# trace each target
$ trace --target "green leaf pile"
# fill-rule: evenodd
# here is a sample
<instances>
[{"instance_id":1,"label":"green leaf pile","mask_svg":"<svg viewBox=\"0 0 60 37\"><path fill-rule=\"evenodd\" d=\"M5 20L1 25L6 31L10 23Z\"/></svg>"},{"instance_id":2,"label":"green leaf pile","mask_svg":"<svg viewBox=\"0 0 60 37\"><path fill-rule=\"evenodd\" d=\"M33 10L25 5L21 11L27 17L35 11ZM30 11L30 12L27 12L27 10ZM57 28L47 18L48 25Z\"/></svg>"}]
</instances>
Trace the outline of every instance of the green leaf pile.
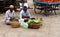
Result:
<instances>
[{"instance_id":1,"label":"green leaf pile","mask_svg":"<svg viewBox=\"0 0 60 37\"><path fill-rule=\"evenodd\" d=\"M32 22L37 23L38 23L42 21L42 18L36 18L34 19L28 19L28 23L34 23Z\"/></svg>"},{"instance_id":2,"label":"green leaf pile","mask_svg":"<svg viewBox=\"0 0 60 37\"><path fill-rule=\"evenodd\" d=\"M18 21L18 17L16 17L11 21Z\"/></svg>"}]
</instances>

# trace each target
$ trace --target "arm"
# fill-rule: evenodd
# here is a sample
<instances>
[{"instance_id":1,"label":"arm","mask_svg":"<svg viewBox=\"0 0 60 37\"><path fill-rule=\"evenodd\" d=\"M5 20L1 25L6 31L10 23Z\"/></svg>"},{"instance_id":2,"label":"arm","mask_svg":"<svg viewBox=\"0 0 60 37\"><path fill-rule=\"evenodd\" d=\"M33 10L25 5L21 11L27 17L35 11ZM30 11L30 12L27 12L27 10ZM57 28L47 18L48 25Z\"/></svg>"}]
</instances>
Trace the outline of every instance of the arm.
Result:
<instances>
[{"instance_id":1,"label":"arm","mask_svg":"<svg viewBox=\"0 0 60 37\"><path fill-rule=\"evenodd\" d=\"M15 11L13 11L13 19L15 16Z\"/></svg>"},{"instance_id":2,"label":"arm","mask_svg":"<svg viewBox=\"0 0 60 37\"><path fill-rule=\"evenodd\" d=\"M24 11L21 11L19 15L20 19L22 19L22 12Z\"/></svg>"},{"instance_id":3,"label":"arm","mask_svg":"<svg viewBox=\"0 0 60 37\"><path fill-rule=\"evenodd\" d=\"M13 14L11 18L10 16L10 21L12 21L15 17L15 11L13 9Z\"/></svg>"},{"instance_id":4,"label":"arm","mask_svg":"<svg viewBox=\"0 0 60 37\"><path fill-rule=\"evenodd\" d=\"M9 15L8 14L9 11L6 11L5 17L6 19L10 19Z\"/></svg>"},{"instance_id":5,"label":"arm","mask_svg":"<svg viewBox=\"0 0 60 37\"><path fill-rule=\"evenodd\" d=\"M21 18L31 18L28 16L24 16Z\"/></svg>"},{"instance_id":6,"label":"arm","mask_svg":"<svg viewBox=\"0 0 60 37\"><path fill-rule=\"evenodd\" d=\"M30 17L30 12L28 10L27 13L28 11L27 16Z\"/></svg>"}]
</instances>

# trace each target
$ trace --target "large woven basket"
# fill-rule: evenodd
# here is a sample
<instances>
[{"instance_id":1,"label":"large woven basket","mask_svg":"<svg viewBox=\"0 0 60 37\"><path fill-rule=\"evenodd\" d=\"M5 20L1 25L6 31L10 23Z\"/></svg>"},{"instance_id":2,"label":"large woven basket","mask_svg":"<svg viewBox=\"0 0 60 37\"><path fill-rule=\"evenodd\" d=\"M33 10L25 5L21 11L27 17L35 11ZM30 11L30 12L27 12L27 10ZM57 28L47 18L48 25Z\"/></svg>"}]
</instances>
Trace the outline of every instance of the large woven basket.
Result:
<instances>
[{"instance_id":1,"label":"large woven basket","mask_svg":"<svg viewBox=\"0 0 60 37\"><path fill-rule=\"evenodd\" d=\"M10 23L13 28L17 28L20 27L20 23L15 21L13 22L12 20Z\"/></svg>"},{"instance_id":2,"label":"large woven basket","mask_svg":"<svg viewBox=\"0 0 60 37\"><path fill-rule=\"evenodd\" d=\"M42 22L38 22L40 23L31 23L29 24L29 28L35 29L39 29L42 25Z\"/></svg>"}]
</instances>

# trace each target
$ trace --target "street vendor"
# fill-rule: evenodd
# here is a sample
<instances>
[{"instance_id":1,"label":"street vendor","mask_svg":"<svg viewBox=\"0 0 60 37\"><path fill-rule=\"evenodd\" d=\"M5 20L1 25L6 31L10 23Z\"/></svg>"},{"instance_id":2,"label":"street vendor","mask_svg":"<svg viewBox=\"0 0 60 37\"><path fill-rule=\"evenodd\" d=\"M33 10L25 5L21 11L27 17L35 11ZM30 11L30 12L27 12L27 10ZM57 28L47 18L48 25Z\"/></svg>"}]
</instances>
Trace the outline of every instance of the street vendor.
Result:
<instances>
[{"instance_id":1,"label":"street vendor","mask_svg":"<svg viewBox=\"0 0 60 37\"><path fill-rule=\"evenodd\" d=\"M21 9L21 11L19 17L20 15L20 19L29 18L30 18L30 14L28 10L27 11L27 6L24 6L22 11Z\"/></svg>"},{"instance_id":2,"label":"street vendor","mask_svg":"<svg viewBox=\"0 0 60 37\"><path fill-rule=\"evenodd\" d=\"M10 20L12 20L15 16L14 5L10 5L9 8L10 9L6 11L5 18L5 23L8 24L9 24Z\"/></svg>"}]
</instances>

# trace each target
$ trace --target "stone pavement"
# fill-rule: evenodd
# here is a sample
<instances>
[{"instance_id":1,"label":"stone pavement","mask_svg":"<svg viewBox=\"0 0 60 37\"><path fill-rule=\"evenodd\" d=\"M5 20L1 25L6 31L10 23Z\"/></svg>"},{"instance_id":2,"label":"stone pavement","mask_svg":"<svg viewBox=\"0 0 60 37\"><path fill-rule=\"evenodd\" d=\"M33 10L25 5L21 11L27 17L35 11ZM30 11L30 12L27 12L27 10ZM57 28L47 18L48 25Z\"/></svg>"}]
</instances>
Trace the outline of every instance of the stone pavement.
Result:
<instances>
[{"instance_id":1,"label":"stone pavement","mask_svg":"<svg viewBox=\"0 0 60 37\"><path fill-rule=\"evenodd\" d=\"M42 17L43 19L43 26L39 29L24 29L20 27L21 28L12 28L11 26L7 25L4 24L4 18L5 14L0 14L0 37L60 37L60 10L57 11L57 15L54 14L54 13L51 15L47 16L47 17L41 14L35 14L33 10L33 9L28 10L30 11L31 15L31 17L36 17L34 18ZM29 0L28 4L30 2L31 4L32 1L33 0ZM18 15L19 13L20 12L15 13ZM32 6L33 5L31 5L31 6ZM37 12L38 12L38 11L37 10Z\"/></svg>"}]
</instances>

